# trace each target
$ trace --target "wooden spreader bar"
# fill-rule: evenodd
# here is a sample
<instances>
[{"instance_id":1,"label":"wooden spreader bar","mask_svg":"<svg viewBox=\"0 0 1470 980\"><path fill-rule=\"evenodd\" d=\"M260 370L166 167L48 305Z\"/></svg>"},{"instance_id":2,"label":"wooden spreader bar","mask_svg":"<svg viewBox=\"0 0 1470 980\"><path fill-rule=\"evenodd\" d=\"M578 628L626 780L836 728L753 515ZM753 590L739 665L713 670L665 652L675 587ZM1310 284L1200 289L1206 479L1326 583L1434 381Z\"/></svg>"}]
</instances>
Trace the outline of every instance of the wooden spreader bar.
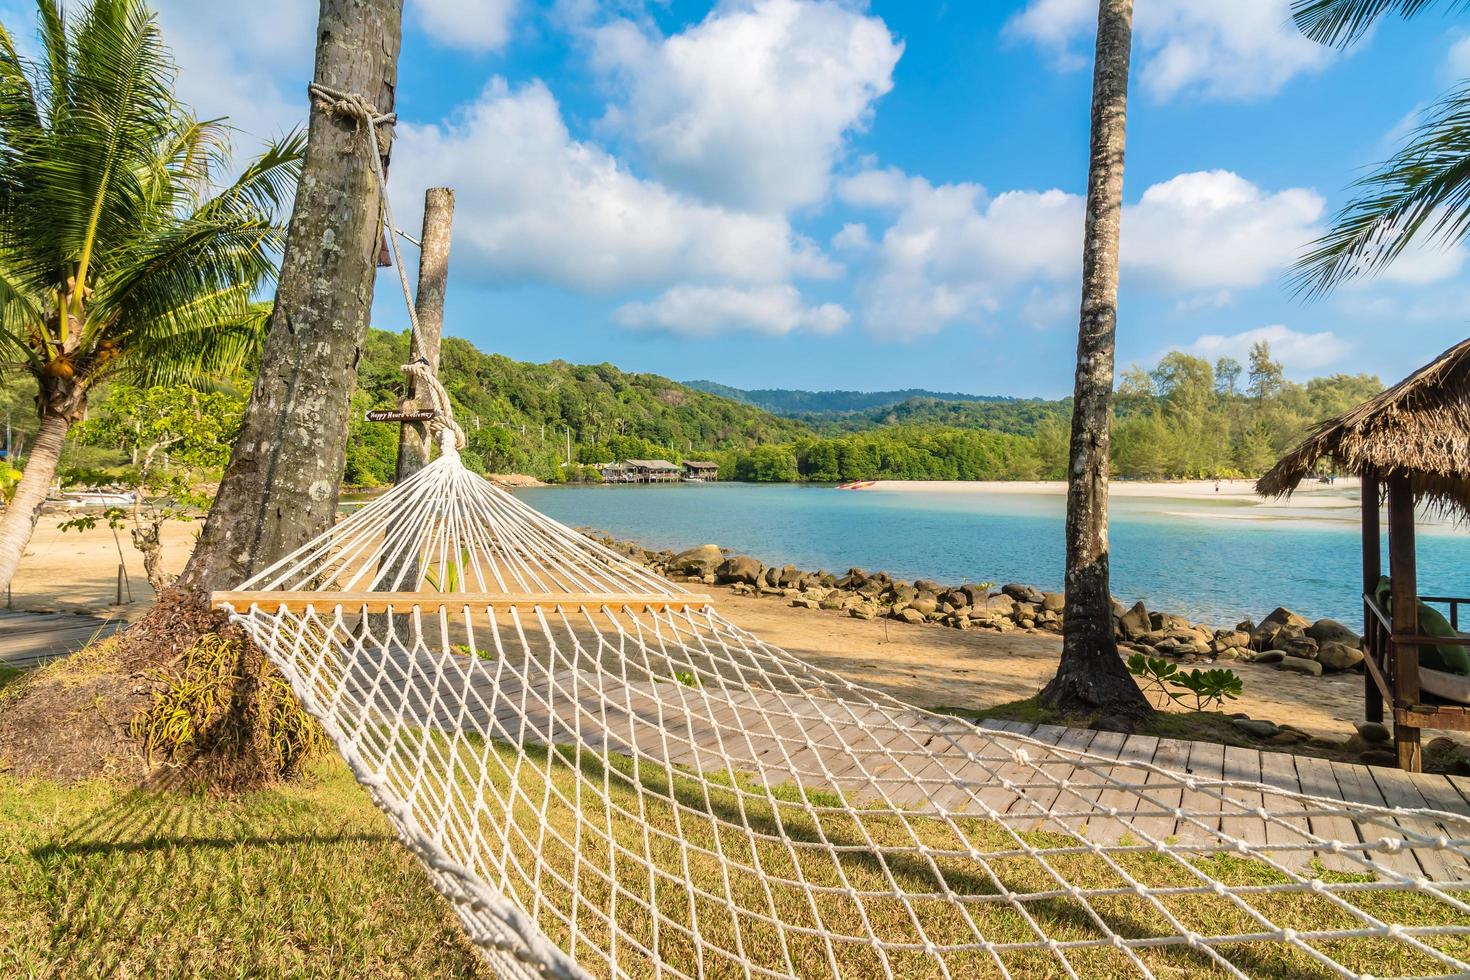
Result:
<instances>
[{"instance_id":1,"label":"wooden spreader bar","mask_svg":"<svg viewBox=\"0 0 1470 980\"><path fill-rule=\"evenodd\" d=\"M338 606L353 611L384 612L390 608L406 613L413 608L430 609L467 607L505 612L515 609L600 609L605 606L615 611L653 612L698 610L714 604L712 597L706 594L671 595L650 593L473 593L219 591L211 593L210 604L215 610L230 606L236 611L244 611L255 605L268 612L284 611L300 613L308 609L327 610Z\"/></svg>"}]
</instances>

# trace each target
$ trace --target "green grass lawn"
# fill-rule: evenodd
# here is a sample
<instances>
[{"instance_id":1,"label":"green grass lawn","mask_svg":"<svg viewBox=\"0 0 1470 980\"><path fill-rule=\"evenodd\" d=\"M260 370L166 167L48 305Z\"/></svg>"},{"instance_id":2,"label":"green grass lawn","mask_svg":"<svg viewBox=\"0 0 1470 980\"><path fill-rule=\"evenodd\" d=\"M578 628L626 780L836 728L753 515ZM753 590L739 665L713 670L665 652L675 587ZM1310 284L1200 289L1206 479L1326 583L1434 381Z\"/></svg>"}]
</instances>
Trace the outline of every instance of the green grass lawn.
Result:
<instances>
[{"instance_id":1,"label":"green grass lawn","mask_svg":"<svg viewBox=\"0 0 1470 980\"><path fill-rule=\"evenodd\" d=\"M310 783L223 799L195 793L129 791L101 781L66 787L39 780L0 780L0 977L53 976L271 976L442 977L491 976L444 902L432 891L418 864L394 839L386 821L339 761L314 766Z\"/></svg>"},{"instance_id":2,"label":"green grass lawn","mask_svg":"<svg viewBox=\"0 0 1470 980\"><path fill-rule=\"evenodd\" d=\"M512 805L481 813L483 840L511 830L503 859L540 877L536 887L512 874L512 886L557 943L570 942L564 919L575 913L584 938L574 952L587 969L605 976L613 949L620 969L636 977L653 973L649 954L682 971L718 977L741 975L740 959L803 976L829 976L834 959L846 977L880 977L884 970L866 941L823 943L822 935L914 942L916 920L936 944L966 943L976 932L999 942L1033 942L1036 925L1053 938L1084 941L1106 937L1075 898L1041 895L1056 885L998 826L981 819L936 820L847 809L831 794L802 794L782 786L770 801L747 784L584 755L579 765L547 758L547 752L458 739L456 782L473 783L481 770ZM186 792L130 792L99 782L73 786L0 778L0 975L489 976L448 910L340 762L314 765L309 783L225 799ZM1440 971L1430 959L1392 940L1352 939L1332 942L1331 953L1351 969L1383 975ZM1425 896L1381 891L1346 893L1351 902L1394 923L1470 925L1470 919ZM1352 925L1351 917L1310 893L1252 895L1248 903L1283 926L1304 930ZM1229 958L1251 976L1311 977L1331 975L1307 956L1276 943L1227 946ZM1253 928L1246 913L1212 893L1164 898L1167 909L1189 927L1214 934ZM1092 899L1109 929L1125 937L1175 934L1168 921L1131 894ZM1187 869L1154 853L1131 853L1117 860L1150 887L1194 884ZM1175 946L1140 951L1158 975L1191 976L1213 972L1201 955ZM1119 950L1103 947L1069 953L1073 966L1088 977L1125 977L1137 972ZM1119 887L1125 879L1094 855L1067 856L1065 877L1083 888ZM1272 884L1283 877L1252 861L1220 857L1207 862L1213 876L1234 885ZM1041 949L1004 952L1011 975L1037 978L1065 976L1058 959ZM979 951L947 953L949 972L967 979L1000 975L992 958ZM934 962L917 950L890 952L892 971L905 978L935 976ZM915 837L937 850L928 858L891 851L879 860L863 842L900 850ZM930 896L907 903L882 894L858 902L843 893L848 885L862 892L891 889ZM935 893L938 871L958 894L993 898L961 907ZM1470 938L1460 934L1428 940L1460 958L1470 957ZM1028 833L1026 841L1039 848L1067 843L1059 834ZM989 874L953 849L958 845L988 854ZM426 743L406 732L397 749L416 754ZM652 890L660 916L651 915L649 866L662 869ZM762 919L773 907L793 934ZM683 931L698 921L702 951ZM753 840L737 827L743 822L766 837ZM850 848L835 859L822 842ZM618 808L602 807L602 791Z\"/></svg>"}]
</instances>

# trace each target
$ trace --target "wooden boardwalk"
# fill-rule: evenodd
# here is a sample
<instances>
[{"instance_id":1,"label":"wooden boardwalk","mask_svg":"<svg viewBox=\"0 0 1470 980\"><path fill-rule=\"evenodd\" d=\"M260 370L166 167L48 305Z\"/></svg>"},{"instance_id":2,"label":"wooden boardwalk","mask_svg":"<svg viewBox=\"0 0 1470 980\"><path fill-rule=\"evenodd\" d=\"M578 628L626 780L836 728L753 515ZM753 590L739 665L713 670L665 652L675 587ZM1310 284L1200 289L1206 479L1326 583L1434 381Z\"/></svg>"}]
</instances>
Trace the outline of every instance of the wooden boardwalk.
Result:
<instances>
[{"instance_id":1,"label":"wooden boardwalk","mask_svg":"<svg viewBox=\"0 0 1470 980\"><path fill-rule=\"evenodd\" d=\"M896 706L834 700L826 692L690 686L671 681L628 681L603 670L544 672L535 660L511 664L450 655L378 655L353 662L344 689L379 716L397 715L444 731L467 730L514 744L578 745L707 772L734 768L770 785L794 782L807 789L837 790L851 803L899 810L915 816L983 815L1018 831L1046 830L1103 844L1167 842L1174 850L1201 855L1231 850L1244 841L1254 853L1296 870L1317 866L1344 872L1385 872L1470 884L1470 781L1207 743L1003 722L973 723ZM1384 847L1384 840L1403 841L1406 834L1440 839ZM1439 810L1452 818L1410 814L1410 810ZM1351 803L1391 809L1393 813L1363 811Z\"/></svg>"},{"instance_id":2,"label":"wooden boardwalk","mask_svg":"<svg viewBox=\"0 0 1470 980\"><path fill-rule=\"evenodd\" d=\"M83 647L94 639L111 635L127 625L126 621L118 619L108 620L92 616L67 613L37 613L0 611L0 663L17 668L32 668L65 656Z\"/></svg>"}]
</instances>

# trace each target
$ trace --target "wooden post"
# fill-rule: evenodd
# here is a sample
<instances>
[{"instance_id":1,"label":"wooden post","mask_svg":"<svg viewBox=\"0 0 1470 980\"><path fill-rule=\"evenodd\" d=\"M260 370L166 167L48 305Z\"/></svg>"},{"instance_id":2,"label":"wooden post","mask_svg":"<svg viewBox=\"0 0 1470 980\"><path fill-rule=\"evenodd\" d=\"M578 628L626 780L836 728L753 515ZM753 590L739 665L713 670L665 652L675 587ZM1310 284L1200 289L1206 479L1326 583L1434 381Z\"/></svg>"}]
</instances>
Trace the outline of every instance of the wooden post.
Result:
<instances>
[{"instance_id":1,"label":"wooden post","mask_svg":"<svg viewBox=\"0 0 1470 980\"><path fill-rule=\"evenodd\" d=\"M426 191L421 238L419 271L415 307L422 343L415 337L410 350L410 359L424 357L434 372L438 372L454 202L454 194L451 188L431 188ZM427 423L405 423L401 425L395 480L400 483L427 465L431 449ZM418 405L414 382L410 379L404 407L429 407Z\"/></svg>"},{"instance_id":2,"label":"wooden post","mask_svg":"<svg viewBox=\"0 0 1470 980\"><path fill-rule=\"evenodd\" d=\"M1362 594L1373 596L1382 573L1380 518L1380 484L1376 469L1368 468L1361 474L1362 588ZM1365 717L1367 721L1382 723L1384 714L1382 697L1371 670L1364 670L1365 697ZM1368 609L1364 608L1364 633L1365 655L1371 658L1379 658L1384 652L1377 641L1380 630L1377 620Z\"/></svg>"},{"instance_id":3,"label":"wooden post","mask_svg":"<svg viewBox=\"0 0 1470 980\"><path fill-rule=\"evenodd\" d=\"M1389 479L1389 560L1392 585L1392 633L1396 636L1414 635L1418 633L1415 537L1412 487L1407 476L1395 475ZM1393 707L1415 705L1420 701L1418 647L1412 644L1391 643ZM1420 729L1399 723L1396 717L1394 725L1394 739L1400 768L1412 772L1422 771Z\"/></svg>"}]
</instances>

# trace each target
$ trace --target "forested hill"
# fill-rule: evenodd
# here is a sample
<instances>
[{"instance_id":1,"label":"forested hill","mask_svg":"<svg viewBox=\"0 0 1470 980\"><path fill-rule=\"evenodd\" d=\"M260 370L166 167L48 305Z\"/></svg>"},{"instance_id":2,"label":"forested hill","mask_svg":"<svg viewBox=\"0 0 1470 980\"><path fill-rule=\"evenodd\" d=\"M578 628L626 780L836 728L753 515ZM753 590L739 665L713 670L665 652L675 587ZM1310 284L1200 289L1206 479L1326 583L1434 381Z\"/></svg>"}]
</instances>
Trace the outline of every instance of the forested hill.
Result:
<instances>
[{"instance_id":1,"label":"forested hill","mask_svg":"<svg viewBox=\"0 0 1470 980\"><path fill-rule=\"evenodd\" d=\"M779 415L790 416L810 416L837 415L868 412L918 399L948 402L1006 402L1014 400L1000 396L990 396L912 389L880 391L858 391L842 390L814 391L787 389L740 389L706 380L694 380L683 383L691 388L749 404Z\"/></svg>"},{"instance_id":2,"label":"forested hill","mask_svg":"<svg viewBox=\"0 0 1470 980\"><path fill-rule=\"evenodd\" d=\"M608 364L576 365L561 361L535 365L480 351L463 338L444 339L439 375L454 400L457 417L468 436L467 463L487 471L529 473L545 478L558 475L566 455L569 434L574 462L591 463L621 458L698 456L700 451L737 450L765 444L789 442L811 434L807 426L753 406L700 391L657 375L628 373ZM404 389L400 366L408 356L408 336L374 329L368 337L353 399L354 419L346 477L351 484L370 484L391 478L398 427L360 421L367 409L395 406Z\"/></svg>"}]
</instances>

